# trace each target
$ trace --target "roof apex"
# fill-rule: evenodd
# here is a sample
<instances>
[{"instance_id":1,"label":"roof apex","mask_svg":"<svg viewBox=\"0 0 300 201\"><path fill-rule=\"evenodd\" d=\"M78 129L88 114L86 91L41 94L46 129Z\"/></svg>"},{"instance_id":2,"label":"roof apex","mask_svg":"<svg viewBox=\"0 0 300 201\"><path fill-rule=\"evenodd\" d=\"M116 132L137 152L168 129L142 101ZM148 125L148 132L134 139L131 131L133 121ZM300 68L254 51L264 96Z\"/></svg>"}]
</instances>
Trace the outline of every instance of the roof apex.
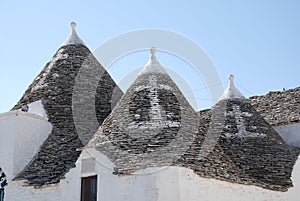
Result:
<instances>
[{"instance_id":1,"label":"roof apex","mask_svg":"<svg viewBox=\"0 0 300 201\"><path fill-rule=\"evenodd\" d=\"M80 38L77 34L76 31L76 25L78 25L74 22L71 22L71 27L72 29L70 34L63 44L62 45L62 46L71 45L78 45L80 44L86 46L85 44Z\"/></svg>"},{"instance_id":2,"label":"roof apex","mask_svg":"<svg viewBox=\"0 0 300 201\"><path fill-rule=\"evenodd\" d=\"M245 98L239 90L235 87L234 82L234 76L232 75L230 75L228 79L229 79L228 87L227 88L224 92L222 96L220 97L218 101L232 99L245 99Z\"/></svg>"},{"instance_id":3,"label":"roof apex","mask_svg":"<svg viewBox=\"0 0 300 201\"><path fill-rule=\"evenodd\" d=\"M150 50L150 57L148 61L144 67L139 74L140 75L150 73L154 73L167 74L167 72L164 68L158 61L155 54L156 52L156 48L154 47L153 46Z\"/></svg>"}]
</instances>

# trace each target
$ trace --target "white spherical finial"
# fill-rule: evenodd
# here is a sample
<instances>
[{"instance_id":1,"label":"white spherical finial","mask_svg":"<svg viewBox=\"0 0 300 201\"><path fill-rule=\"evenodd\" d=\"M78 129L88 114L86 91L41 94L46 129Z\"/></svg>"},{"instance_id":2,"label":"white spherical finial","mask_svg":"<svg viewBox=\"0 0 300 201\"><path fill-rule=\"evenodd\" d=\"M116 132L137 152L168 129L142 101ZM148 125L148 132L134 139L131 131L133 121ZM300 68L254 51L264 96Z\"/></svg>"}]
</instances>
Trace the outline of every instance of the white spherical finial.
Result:
<instances>
[{"instance_id":1,"label":"white spherical finial","mask_svg":"<svg viewBox=\"0 0 300 201\"><path fill-rule=\"evenodd\" d=\"M153 46L150 50L151 55L155 55L156 51L156 48L154 47Z\"/></svg>"},{"instance_id":2,"label":"white spherical finial","mask_svg":"<svg viewBox=\"0 0 300 201\"><path fill-rule=\"evenodd\" d=\"M229 77L230 82L232 83L234 79L234 77L235 76L231 75Z\"/></svg>"},{"instance_id":3,"label":"white spherical finial","mask_svg":"<svg viewBox=\"0 0 300 201\"><path fill-rule=\"evenodd\" d=\"M71 22L71 26L73 30L76 28L76 23L75 22Z\"/></svg>"}]
</instances>

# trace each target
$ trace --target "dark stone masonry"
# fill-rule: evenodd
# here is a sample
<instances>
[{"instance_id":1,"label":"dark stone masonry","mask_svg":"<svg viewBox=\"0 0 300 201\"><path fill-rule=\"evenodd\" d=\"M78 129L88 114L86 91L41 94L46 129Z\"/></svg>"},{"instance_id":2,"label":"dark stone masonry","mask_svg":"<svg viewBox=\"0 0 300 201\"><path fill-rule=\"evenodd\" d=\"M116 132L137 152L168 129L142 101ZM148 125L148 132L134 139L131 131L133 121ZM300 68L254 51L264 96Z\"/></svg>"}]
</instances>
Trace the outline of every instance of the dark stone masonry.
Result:
<instances>
[{"instance_id":1,"label":"dark stone masonry","mask_svg":"<svg viewBox=\"0 0 300 201\"><path fill-rule=\"evenodd\" d=\"M250 97L250 102L263 117L273 126L277 126L291 124L300 122L300 87L296 88L282 91L270 92L268 94L261 96L256 96Z\"/></svg>"},{"instance_id":2,"label":"dark stone masonry","mask_svg":"<svg viewBox=\"0 0 300 201\"><path fill-rule=\"evenodd\" d=\"M291 179L291 174L296 160L300 152L300 149L285 144L279 135L256 111L247 99L232 99L230 100L223 100L219 102L210 110L201 111L199 114L200 118L199 136L194 142L190 149L186 152L180 161L184 167L192 168L199 176L210 178L215 178L236 183L259 186L265 188L278 191L287 191L289 187L293 186ZM204 143L203 135L211 141L207 144L208 145L216 144L212 149L207 148L210 152L203 157L199 157L202 149L206 146Z\"/></svg>"},{"instance_id":3,"label":"dark stone masonry","mask_svg":"<svg viewBox=\"0 0 300 201\"><path fill-rule=\"evenodd\" d=\"M109 75L88 49L83 45L78 44L76 45L68 45L61 47L42 71L28 88L19 102L15 105L13 109L20 109L23 103L28 104L38 100L42 100L44 108L53 127L52 131L41 146L38 152L22 172L17 175L15 179L26 179L28 185L40 186L59 182L71 168L75 167L75 163L81 152L77 150L83 147L94 134L122 95L121 91ZM77 85L78 73L84 69L85 71L81 73L81 77ZM83 117L74 115L74 111L83 113ZM77 91L75 100L73 96L75 85ZM93 119L97 119L93 122L93 127L88 126ZM86 110L95 110L88 114ZM96 82L92 85L86 85L86 83L91 83ZM94 78L95 79L89 79L88 75Z\"/></svg>"},{"instance_id":4,"label":"dark stone masonry","mask_svg":"<svg viewBox=\"0 0 300 201\"><path fill-rule=\"evenodd\" d=\"M300 87L282 92L272 92L264 96L256 96L249 99L237 98L224 99L218 102L212 109L201 111L197 114L190 105L179 89L155 58L155 48L151 49L151 59L135 81L123 96L121 91L110 76L78 37L79 44L69 44L61 47L25 92L23 96L13 109L20 109L22 105L41 100L53 129L32 160L14 179L25 179L27 184L37 187L60 182L75 164L83 147L93 147L108 157L116 166L113 174L124 175L132 174L136 171L149 167L178 166L191 169L200 176L206 178L213 178L236 183L256 186L277 191L286 191L292 186L291 175L295 162L300 152L299 149L285 144L279 135L271 126L285 125L300 122ZM68 41L72 41L78 35L73 35Z\"/></svg>"},{"instance_id":5,"label":"dark stone masonry","mask_svg":"<svg viewBox=\"0 0 300 201\"><path fill-rule=\"evenodd\" d=\"M129 174L135 171L147 167L157 167L167 165L176 165L176 162L183 152L188 149L189 142L195 138L198 126L198 117L183 95L175 84L167 74L155 73L149 73L140 75L123 96L113 111L103 123L88 145L88 147L94 147L107 156L116 164L115 174Z\"/></svg>"},{"instance_id":6,"label":"dark stone masonry","mask_svg":"<svg viewBox=\"0 0 300 201\"><path fill-rule=\"evenodd\" d=\"M291 179L292 170L299 153L299 149L285 144L279 135L270 125L255 109L247 99L240 98L226 99L218 102L211 110L201 111L198 117L194 116L193 110L175 84L167 74L153 72L140 75L134 83L120 100L115 108L89 143L88 147L94 147L111 159L116 165L114 174L131 174L135 171L149 167L174 166L181 166L191 169L201 177L211 178L248 185L254 185L277 191L286 191L293 186ZM155 118L151 114L153 110L153 100L151 96L156 93L158 99L156 103L163 112L155 124L148 123ZM168 113L172 114L171 120L173 127L166 123ZM158 86L164 86L169 89L161 93ZM152 82L154 76L158 83ZM194 131L196 125L198 129Z\"/></svg>"}]
</instances>

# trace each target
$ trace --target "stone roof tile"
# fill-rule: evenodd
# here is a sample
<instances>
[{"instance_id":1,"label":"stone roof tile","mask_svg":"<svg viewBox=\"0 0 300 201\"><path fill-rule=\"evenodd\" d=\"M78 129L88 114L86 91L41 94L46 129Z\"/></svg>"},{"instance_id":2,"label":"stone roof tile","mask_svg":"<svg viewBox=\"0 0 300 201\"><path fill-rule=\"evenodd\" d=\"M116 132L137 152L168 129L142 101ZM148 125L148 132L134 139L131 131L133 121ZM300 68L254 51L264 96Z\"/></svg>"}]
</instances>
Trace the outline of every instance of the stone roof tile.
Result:
<instances>
[{"instance_id":1,"label":"stone roof tile","mask_svg":"<svg viewBox=\"0 0 300 201\"><path fill-rule=\"evenodd\" d=\"M61 46L51 60L28 88L20 100L12 109L18 109L24 104L28 104L36 101L41 100L50 122L53 127L52 131L30 163L17 175L15 179L26 179L27 184L37 186L56 183L60 181L71 168L75 167L75 163L80 154L79 148L83 147L94 134L103 121L111 111L116 103L122 95L121 91L110 76L83 43L73 43L74 41ZM75 115L76 112L86 115L80 118ZM91 110L95 111L90 114L85 110ZM94 81L95 86L87 85ZM79 81L79 71L82 78ZM74 98L74 93L77 89L77 94ZM93 100L91 103L87 100ZM92 121L93 118L97 120Z\"/></svg>"},{"instance_id":2,"label":"stone roof tile","mask_svg":"<svg viewBox=\"0 0 300 201\"><path fill-rule=\"evenodd\" d=\"M282 91L270 92L268 94L260 96L254 96L249 98L251 103L256 109L260 114L262 116L273 126L277 126L291 124L300 122L300 87L295 87L297 88Z\"/></svg>"},{"instance_id":3,"label":"stone roof tile","mask_svg":"<svg viewBox=\"0 0 300 201\"><path fill-rule=\"evenodd\" d=\"M155 60L154 53L152 47L150 60L144 67L138 77L125 93L109 116L103 123L87 146L95 148L108 157L116 164L115 172L119 174L128 174L140 169L147 167L154 167L174 164L178 158L188 147L197 132L198 125L197 114L189 104L179 89L160 64Z\"/></svg>"}]
</instances>

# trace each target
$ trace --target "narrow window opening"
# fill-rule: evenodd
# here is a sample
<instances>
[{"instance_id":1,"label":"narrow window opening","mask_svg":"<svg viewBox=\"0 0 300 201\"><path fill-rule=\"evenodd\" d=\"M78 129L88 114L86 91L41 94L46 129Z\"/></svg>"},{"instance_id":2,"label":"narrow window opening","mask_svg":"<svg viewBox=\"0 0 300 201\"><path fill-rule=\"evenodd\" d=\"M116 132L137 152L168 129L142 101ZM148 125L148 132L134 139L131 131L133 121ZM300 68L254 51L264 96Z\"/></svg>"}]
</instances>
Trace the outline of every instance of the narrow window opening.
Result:
<instances>
[{"instance_id":1,"label":"narrow window opening","mask_svg":"<svg viewBox=\"0 0 300 201\"><path fill-rule=\"evenodd\" d=\"M97 175L95 176L87 177L83 177L81 180L81 201L97 201Z\"/></svg>"}]
</instances>

